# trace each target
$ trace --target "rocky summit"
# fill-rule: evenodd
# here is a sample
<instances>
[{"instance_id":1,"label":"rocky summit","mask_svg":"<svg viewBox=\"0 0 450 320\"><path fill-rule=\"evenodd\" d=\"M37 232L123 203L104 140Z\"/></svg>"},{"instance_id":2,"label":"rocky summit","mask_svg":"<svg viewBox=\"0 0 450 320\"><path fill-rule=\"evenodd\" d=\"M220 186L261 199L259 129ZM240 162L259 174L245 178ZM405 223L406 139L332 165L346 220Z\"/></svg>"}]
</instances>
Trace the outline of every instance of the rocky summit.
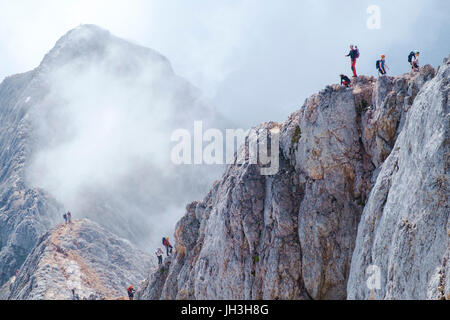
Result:
<instances>
[{"instance_id":1,"label":"rocky summit","mask_svg":"<svg viewBox=\"0 0 450 320\"><path fill-rule=\"evenodd\" d=\"M301 108L282 123L266 123L255 129L280 131L280 169L276 175L268 176L261 175L260 166L246 163L230 165L221 180L216 182L204 200L189 204L185 215L176 226L176 252L146 282L138 294L139 299L424 299L450 299L448 175L449 171L449 129L450 59L445 59L438 71L426 65L417 73L409 73L401 76L373 78L361 76L348 88L337 85L330 86L309 98ZM247 148L242 148L236 159L249 159Z\"/></svg>"}]
</instances>

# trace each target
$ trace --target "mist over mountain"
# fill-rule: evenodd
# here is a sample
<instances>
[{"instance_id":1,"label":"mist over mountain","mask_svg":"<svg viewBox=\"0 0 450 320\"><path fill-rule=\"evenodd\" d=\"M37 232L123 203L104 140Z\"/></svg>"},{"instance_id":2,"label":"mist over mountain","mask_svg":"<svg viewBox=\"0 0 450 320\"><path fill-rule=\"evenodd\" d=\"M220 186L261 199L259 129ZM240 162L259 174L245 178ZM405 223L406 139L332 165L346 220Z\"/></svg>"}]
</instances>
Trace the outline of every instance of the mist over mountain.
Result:
<instances>
[{"instance_id":1,"label":"mist over mountain","mask_svg":"<svg viewBox=\"0 0 450 320\"><path fill-rule=\"evenodd\" d=\"M202 121L205 128L209 126L220 128L229 122L214 110L203 103L198 89L174 74L169 61L157 52L123 40L94 25L82 25L64 35L36 69L28 73L6 78L0 86L2 171L1 180L2 200L0 208L1 238L0 247L3 254L19 246L22 253L8 253L11 269L2 266L2 272L10 276L21 263L39 235L57 221L61 221L63 212L71 211L75 218L86 217L98 222L107 229L149 250L158 244L162 235L171 234L175 221L182 215L186 203L193 198L199 198L219 176L221 166L175 166L171 160L171 134L175 129L182 128L192 131L194 121ZM21 200L20 209L27 212L31 209L23 196L29 194L29 190L42 190L44 202L52 202L52 210L39 211L43 216L30 216L31 234L35 235L24 244L14 245L16 228L27 221L26 217L11 207Z\"/></svg>"},{"instance_id":2,"label":"mist over mountain","mask_svg":"<svg viewBox=\"0 0 450 320\"><path fill-rule=\"evenodd\" d=\"M178 215L176 211L184 207L186 199L198 196L215 177L213 169L207 167L194 169L175 167L170 160L171 132L178 128L192 128L194 120L202 120L207 125L223 126L224 121L215 111L203 105L197 89L174 74L168 60L154 51L124 41L95 26L85 25L70 32L61 39L43 61L40 67L44 70L49 92L43 100L39 102L32 117L37 132L36 149L28 171L29 182L47 190L69 210L98 221L120 234L143 245L148 244L150 232L156 227L158 231L170 231L166 223ZM189 175L195 175L196 181L189 180Z\"/></svg>"}]
</instances>

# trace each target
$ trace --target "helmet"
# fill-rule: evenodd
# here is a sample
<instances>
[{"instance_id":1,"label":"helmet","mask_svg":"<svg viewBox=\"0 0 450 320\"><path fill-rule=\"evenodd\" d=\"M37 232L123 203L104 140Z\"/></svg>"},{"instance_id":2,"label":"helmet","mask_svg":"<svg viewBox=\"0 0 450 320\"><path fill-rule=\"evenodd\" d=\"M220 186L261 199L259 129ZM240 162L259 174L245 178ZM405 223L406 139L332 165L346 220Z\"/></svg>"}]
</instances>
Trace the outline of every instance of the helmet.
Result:
<instances>
[{"instance_id":1,"label":"helmet","mask_svg":"<svg viewBox=\"0 0 450 320\"><path fill-rule=\"evenodd\" d=\"M382 54L381 57L383 59L386 57L385 54Z\"/></svg>"}]
</instances>

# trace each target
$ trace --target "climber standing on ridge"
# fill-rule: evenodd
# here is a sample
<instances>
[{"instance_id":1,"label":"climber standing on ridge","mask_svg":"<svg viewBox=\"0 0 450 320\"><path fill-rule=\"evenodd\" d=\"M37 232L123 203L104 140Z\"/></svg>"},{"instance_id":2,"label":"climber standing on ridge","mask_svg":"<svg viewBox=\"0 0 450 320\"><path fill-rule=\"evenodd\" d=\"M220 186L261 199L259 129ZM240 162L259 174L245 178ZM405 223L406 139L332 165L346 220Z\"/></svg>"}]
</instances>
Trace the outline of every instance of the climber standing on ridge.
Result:
<instances>
[{"instance_id":1,"label":"climber standing on ridge","mask_svg":"<svg viewBox=\"0 0 450 320\"><path fill-rule=\"evenodd\" d=\"M385 56L383 53L381 56L381 60L378 60L376 63L376 67L378 71L381 75L385 75L386 73L386 67L389 71L389 67L386 65L385 60Z\"/></svg>"},{"instance_id":2,"label":"climber standing on ridge","mask_svg":"<svg viewBox=\"0 0 450 320\"><path fill-rule=\"evenodd\" d=\"M134 295L136 291L131 284L127 289L127 293L128 293L129 300L133 300L134 296Z\"/></svg>"},{"instance_id":3,"label":"climber standing on ridge","mask_svg":"<svg viewBox=\"0 0 450 320\"><path fill-rule=\"evenodd\" d=\"M72 289L72 300L80 300L80 298L78 294L76 294L75 289Z\"/></svg>"},{"instance_id":4,"label":"climber standing on ridge","mask_svg":"<svg viewBox=\"0 0 450 320\"><path fill-rule=\"evenodd\" d=\"M420 52L416 50L415 50L411 52L408 57L408 61L411 65L412 69L411 70L416 72L420 70L419 58Z\"/></svg>"},{"instance_id":5,"label":"climber standing on ridge","mask_svg":"<svg viewBox=\"0 0 450 320\"><path fill-rule=\"evenodd\" d=\"M161 265L163 262L163 252L161 248L158 248L155 252L156 255L158 259L158 265Z\"/></svg>"},{"instance_id":6,"label":"climber standing on ridge","mask_svg":"<svg viewBox=\"0 0 450 320\"><path fill-rule=\"evenodd\" d=\"M345 75L342 74L340 75L341 79L341 85L343 85L347 87L349 87L351 83L351 80Z\"/></svg>"},{"instance_id":7,"label":"climber standing on ridge","mask_svg":"<svg viewBox=\"0 0 450 320\"><path fill-rule=\"evenodd\" d=\"M162 240L162 242L166 249L167 256L171 256L170 255L172 252L173 247L172 246L169 241L169 237L163 237Z\"/></svg>"},{"instance_id":8,"label":"climber standing on ridge","mask_svg":"<svg viewBox=\"0 0 450 320\"><path fill-rule=\"evenodd\" d=\"M72 216L70 210L67 214L67 221L70 225L72 221Z\"/></svg>"},{"instance_id":9,"label":"climber standing on ridge","mask_svg":"<svg viewBox=\"0 0 450 320\"><path fill-rule=\"evenodd\" d=\"M63 219L65 220L65 224L67 224L68 220L67 218L67 214L65 212L63 215Z\"/></svg>"},{"instance_id":10,"label":"climber standing on ridge","mask_svg":"<svg viewBox=\"0 0 450 320\"><path fill-rule=\"evenodd\" d=\"M358 47L353 45L350 45L350 51L348 55L345 56L351 58L351 68L353 72L353 77L355 78L357 77L356 66L356 62L360 55L360 53Z\"/></svg>"}]
</instances>

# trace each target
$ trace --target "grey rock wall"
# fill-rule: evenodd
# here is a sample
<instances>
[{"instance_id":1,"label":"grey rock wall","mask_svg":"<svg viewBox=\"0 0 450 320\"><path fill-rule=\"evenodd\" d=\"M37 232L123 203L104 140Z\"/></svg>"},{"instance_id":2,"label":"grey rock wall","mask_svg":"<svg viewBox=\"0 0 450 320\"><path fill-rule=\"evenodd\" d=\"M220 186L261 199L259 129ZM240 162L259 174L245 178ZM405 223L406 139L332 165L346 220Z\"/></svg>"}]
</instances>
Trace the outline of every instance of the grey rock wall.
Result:
<instances>
[{"instance_id":1,"label":"grey rock wall","mask_svg":"<svg viewBox=\"0 0 450 320\"><path fill-rule=\"evenodd\" d=\"M374 259L390 271L390 295L378 294L374 298L406 298L406 279L410 280L409 288L415 287L413 279L404 275L404 268L408 264L415 277L421 272L416 260L427 266L430 279L444 284L447 271L445 256L448 252L448 193L445 188L439 194L433 185L443 185L442 176L449 173L444 155L447 151L448 107L444 64L435 80L435 70L427 65L418 73L379 78L359 77L350 89L333 85L310 97L301 108L282 123L264 123L255 130L280 132L280 170L274 176L261 175L261 166L247 163L229 166L221 180L216 182L205 200L188 205L186 214L176 226L176 253L163 267L151 275L138 295L140 299L323 299L370 298L373 293L365 291L366 281L363 268ZM400 218L378 220L383 214L377 209L383 205L390 187L385 185L387 172L393 172L392 163L398 152L397 144L405 139L421 139L408 147L403 146L398 149L411 159L409 167L423 166L423 172L410 171L405 167L396 184L403 189L393 192L391 198L396 207L409 208L404 212L422 211L415 219L424 225L421 237L412 245L411 240L392 233ZM433 175L428 176L430 191L423 196L424 211L414 209L415 197L422 193L425 170ZM392 244L397 241L411 243L391 258ZM369 259L374 241L379 241L377 253L385 251L384 257ZM427 292L425 284L414 289L421 292L420 298L439 298ZM249 159L249 152L244 147L235 159ZM426 211L437 213L430 226ZM415 258L411 251L428 252L430 259L421 253ZM375 224L389 224L375 231ZM437 109L430 113L429 104Z\"/></svg>"},{"instance_id":2,"label":"grey rock wall","mask_svg":"<svg viewBox=\"0 0 450 320\"><path fill-rule=\"evenodd\" d=\"M382 164L381 169L364 210L358 232L355 251L353 256L348 287L348 299L367 299L371 297L377 299L450 299L449 274L450 268L448 263L450 243L449 214L449 130L450 60L446 59L434 79L426 83L415 99L406 116L405 124L399 135L387 160ZM379 272L379 288L371 286L372 290L366 286L366 280L375 275L371 266L375 266Z\"/></svg>"}]
</instances>

